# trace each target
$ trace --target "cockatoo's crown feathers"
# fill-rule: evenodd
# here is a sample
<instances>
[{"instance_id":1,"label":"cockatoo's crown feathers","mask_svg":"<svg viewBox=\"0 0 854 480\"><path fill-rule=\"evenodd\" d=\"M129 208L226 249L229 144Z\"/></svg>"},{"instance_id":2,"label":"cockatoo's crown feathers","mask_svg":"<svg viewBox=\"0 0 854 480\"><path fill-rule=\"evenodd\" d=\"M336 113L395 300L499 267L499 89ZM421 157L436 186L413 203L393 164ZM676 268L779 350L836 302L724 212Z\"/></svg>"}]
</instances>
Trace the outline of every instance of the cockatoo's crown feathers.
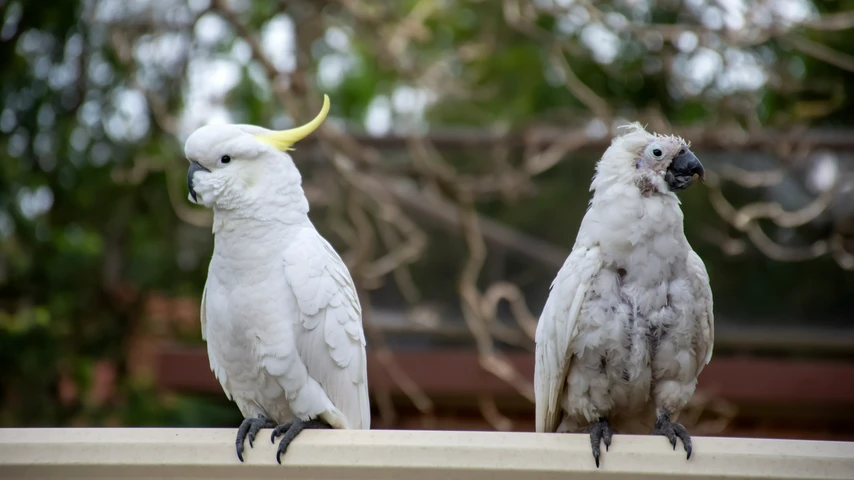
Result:
<instances>
[{"instance_id":1,"label":"cockatoo's crown feathers","mask_svg":"<svg viewBox=\"0 0 854 480\"><path fill-rule=\"evenodd\" d=\"M621 138L636 134L641 134L650 138L650 140L656 140L675 141L676 143L683 144L690 149L690 143L677 135L664 135L653 132L648 132L643 124L637 121L624 125L619 126L616 128L627 130L627 132L621 135L614 137L613 142Z\"/></svg>"}]
</instances>

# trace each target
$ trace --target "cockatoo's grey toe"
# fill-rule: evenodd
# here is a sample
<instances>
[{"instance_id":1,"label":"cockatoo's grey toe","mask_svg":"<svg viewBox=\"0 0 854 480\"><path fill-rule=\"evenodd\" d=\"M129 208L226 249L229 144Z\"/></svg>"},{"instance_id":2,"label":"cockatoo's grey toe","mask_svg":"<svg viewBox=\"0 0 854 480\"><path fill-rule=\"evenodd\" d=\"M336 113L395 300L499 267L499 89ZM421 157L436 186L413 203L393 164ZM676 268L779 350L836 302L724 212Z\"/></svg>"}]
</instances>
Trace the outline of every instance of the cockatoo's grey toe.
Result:
<instances>
[{"instance_id":1,"label":"cockatoo's grey toe","mask_svg":"<svg viewBox=\"0 0 854 480\"><path fill-rule=\"evenodd\" d=\"M670 416L665 414L658 417L653 434L666 436L675 450L676 446L677 438L681 439L687 454L687 459L690 459L692 452L692 444L690 436L684 426L679 423L670 421Z\"/></svg>"},{"instance_id":2,"label":"cockatoo's grey toe","mask_svg":"<svg viewBox=\"0 0 854 480\"><path fill-rule=\"evenodd\" d=\"M277 449L276 458L278 463L281 464L281 457L286 451L290 444L300 432L306 429L328 429L332 428L328 423L317 419L306 421L297 419L278 426L273 430L271 437L271 441L275 442L275 439L282 434L282 438Z\"/></svg>"},{"instance_id":3,"label":"cockatoo's grey toe","mask_svg":"<svg viewBox=\"0 0 854 480\"><path fill-rule=\"evenodd\" d=\"M611 443L612 436L614 432L611 427L607 419L602 418L598 422L594 423L588 428L593 454L597 468L599 468L600 462L600 442L604 442L607 451Z\"/></svg>"},{"instance_id":4,"label":"cockatoo's grey toe","mask_svg":"<svg viewBox=\"0 0 854 480\"><path fill-rule=\"evenodd\" d=\"M255 438L259 430L263 428L271 428L276 426L275 422L260 415L256 418L247 418L243 420L238 430L235 442L238 459L243 463L244 440L248 438L249 446L252 447Z\"/></svg>"}]
</instances>

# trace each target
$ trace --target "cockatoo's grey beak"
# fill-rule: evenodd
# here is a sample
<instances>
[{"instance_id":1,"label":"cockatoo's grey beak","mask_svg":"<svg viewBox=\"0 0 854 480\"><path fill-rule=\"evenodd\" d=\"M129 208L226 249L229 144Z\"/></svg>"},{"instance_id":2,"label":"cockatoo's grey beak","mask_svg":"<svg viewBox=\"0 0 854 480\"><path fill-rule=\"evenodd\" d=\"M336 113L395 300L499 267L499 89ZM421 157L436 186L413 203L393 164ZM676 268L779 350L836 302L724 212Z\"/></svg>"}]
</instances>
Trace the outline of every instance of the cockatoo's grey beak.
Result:
<instances>
[{"instance_id":1,"label":"cockatoo's grey beak","mask_svg":"<svg viewBox=\"0 0 854 480\"><path fill-rule=\"evenodd\" d=\"M704 169L702 165L695 155L688 149L684 147L684 150L674 158L667 170L665 175L665 179L671 191L680 191L685 189L689 186L694 175L698 175L700 179L704 179Z\"/></svg>"},{"instance_id":2,"label":"cockatoo's grey beak","mask_svg":"<svg viewBox=\"0 0 854 480\"><path fill-rule=\"evenodd\" d=\"M195 172L200 171L210 172L211 171L202 166L197 162L193 161L190 166L188 170L187 177L187 182L190 194L194 202L198 200L193 185L193 176Z\"/></svg>"}]
</instances>

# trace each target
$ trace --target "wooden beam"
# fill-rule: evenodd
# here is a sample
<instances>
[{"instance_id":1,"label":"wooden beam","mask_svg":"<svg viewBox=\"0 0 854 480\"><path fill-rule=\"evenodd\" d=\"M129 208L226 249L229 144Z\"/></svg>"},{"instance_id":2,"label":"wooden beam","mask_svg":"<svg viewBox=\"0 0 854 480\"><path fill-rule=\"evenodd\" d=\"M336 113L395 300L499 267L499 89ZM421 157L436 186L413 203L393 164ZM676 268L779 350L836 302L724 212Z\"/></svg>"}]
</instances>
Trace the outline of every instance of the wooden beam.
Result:
<instances>
[{"instance_id":1,"label":"wooden beam","mask_svg":"<svg viewBox=\"0 0 854 480\"><path fill-rule=\"evenodd\" d=\"M823 360L774 359L717 356L704 370L699 381L698 391L736 403L789 406L796 404L808 404L814 406L854 405L854 363ZM429 396L476 396L482 394L498 396L517 396L515 389L481 368L476 352L466 349L447 350L408 350L394 352L396 364ZM210 370L205 348L168 347L159 354L157 366L157 383L162 388L181 391L220 393L222 389ZM396 393L402 393L398 385L392 381L374 355L369 349L368 370L370 387ZM512 353L506 357L517 369L529 378L533 375L533 355L529 353Z\"/></svg>"},{"instance_id":2,"label":"wooden beam","mask_svg":"<svg viewBox=\"0 0 854 480\"><path fill-rule=\"evenodd\" d=\"M802 326L780 326L771 328L767 326L747 325L738 318L716 315L715 352L723 357L736 353L782 353L786 354L803 353L819 353L824 356L837 355L846 356L854 351L854 329L808 326L809 322L805 322ZM462 346L470 346L473 341L473 336L461 314L443 311L438 322L427 325L407 320L406 313L398 309L382 308L374 308L370 321L373 326L381 329L384 334L408 335L419 338L432 338ZM533 344L508 316L500 315L492 327L506 337L518 338L518 344Z\"/></svg>"},{"instance_id":3,"label":"wooden beam","mask_svg":"<svg viewBox=\"0 0 854 480\"><path fill-rule=\"evenodd\" d=\"M268 441L256 441L253 448L247 448L244 464L237 459L234 448L235 429L78 428L40 429L0 429L0 478L19 479L115 478L230 479L403 479L452 478L462 480L544 479L567 480L595 478L626 479L708 479L731 478L773 479L850 479L854 468L854 443L702 437L693 437L694 454L687 461L681 447L674 451L663 436L616 435L608 452L603 452L601 467L597 469L591 456L589 437L584 434L563 435L524 433L382 430L307 430L299 435L283 457L281 466L275 462L275 446ZM270 429L264 429L257 438L269 438Z\"/></svg>"}]
</instances>

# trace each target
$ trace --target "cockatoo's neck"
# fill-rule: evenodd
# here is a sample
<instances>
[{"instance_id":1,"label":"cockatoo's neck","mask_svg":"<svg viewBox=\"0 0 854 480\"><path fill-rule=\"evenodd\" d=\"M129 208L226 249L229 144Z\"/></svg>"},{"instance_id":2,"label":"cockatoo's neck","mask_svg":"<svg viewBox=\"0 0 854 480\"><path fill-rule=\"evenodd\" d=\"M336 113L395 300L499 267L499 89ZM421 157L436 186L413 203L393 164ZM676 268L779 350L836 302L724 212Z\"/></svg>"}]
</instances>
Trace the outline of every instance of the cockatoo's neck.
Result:
<instances>
[{"instance_id":1,"label":"cockatoo's neck","mask_svg":"<svg viewBox=\"0 0 854 480\"><path fill-rule=\"evenodd\" d=\"M260 224L268 224L273 222L286 226L296 226L309 222L308 214L309 210L308 202L300 185L292 183L283 185L278 188L263 192L251 199L247 199L235 208L214 208L213 234L215 234L230 230L249 227Z\"/></svg>"},{"instance_id":2,"label":"cockatoo's neck","mask_svg":"<svg viewBox=\"0 0 854 480\"><path fill-rule=\"evenodd\" d=\"M285 227L292 226L298 226L310 221L306 212L287 211L266 213L262 211L249 212L241 211L216 211L215 209L214 214L212 232L215 234L222 234L226 232L261 225L268 225L271 223L278 223ZM260 210L269 210L265 208Z\"/></svg>"}]
</instances>

